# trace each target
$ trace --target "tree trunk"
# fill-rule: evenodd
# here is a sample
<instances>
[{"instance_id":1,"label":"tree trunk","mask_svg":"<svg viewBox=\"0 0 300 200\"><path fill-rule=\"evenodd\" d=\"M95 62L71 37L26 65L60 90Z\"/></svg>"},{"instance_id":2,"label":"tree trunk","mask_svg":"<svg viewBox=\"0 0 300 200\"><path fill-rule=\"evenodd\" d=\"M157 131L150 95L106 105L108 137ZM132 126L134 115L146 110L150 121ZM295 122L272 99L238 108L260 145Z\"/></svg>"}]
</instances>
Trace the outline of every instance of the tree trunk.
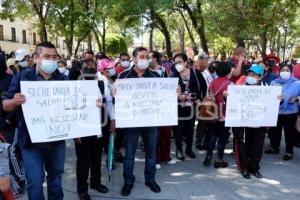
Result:
<instances>
[{"instance_id":1,"label":"tree trunk","mask_svg":"<svg viewBox=\"0 0 300 200\"><path fill-rule=\"evenodd\" d=\"M79 47L82 41L79 41L78 39L77 44L74 51L74 55L77 55Z\"/></svg>"},{"instance_id":2,"label":"tree trunk","mask_svg":"<svg viewBox=\"0 0 300 200\"><path fill-rule=\"evenodd\" d=\"M201 6L201 4L199 0L197 2L197 11L192 11L192 10L189 6L185 0L180 1L183 3L182 8L187 11L190 18L193 26L199 36L200 40L200 43L204 52L208 54L209 54L208 48L207 41L205 34L204 19L202 15ZM198 17L198 18L195 16L193 12L197 13ZM200 25L198 22L200 19Z\"/></svg>"},{"instance_id":3,"label":"tree trunk","mask_svg":"<svg viewBox=\"0 0 300 200\"><path fill-rule=\"evenodd\" d=\"M153 7L151 7L150 10L150 18L152 22L151 21L150 28L151 29L150 31L149 42L150 50L152 53L153 49L153 35L154 29L153 22L155 21L154 16L154 12L155 12Z\"/></svg>"},{"instance_id":4,"label":"tree trunk","mask_svg":"<svg viewBox=\"0 0 300 200\"><path fill-rule=\"evenodd\" d=\"M237 43L237 47L244 47L245 49L245 45L244 38L238 37L236 39Z\"/></svg>"},{"instance_id":5,"label":"tree trunk","mask_svg":"<svg viewBox=\"0 0 300 200\"><path fill-rule=\"evenodd\" d=\"M83 34L81 38L78 38L76 47L75 48L74 54L77 55L79 47L82 41L87 37L90 32L91 31L88 31L84 34Z\"/></svg>"},{"instance_id":6,"label":"tree trunk","mask_svg":"<svg viewBox=\"0 0 300 200\"><path fill-rule=\"evenodd\" d=\"M86 47L90 50L92 50L92 35L91 31L88 35L87 42L88 47Z\"/></svg>"},{"instance_id":7,"label":"tree trunk","mask_svg":"<svg viewBox=\"0 0 300 200\"><path fill-rule=\"evenodd\" d=\"M267 31L264 31L261 35L261 53L264 58L266 56L267 44L268 41L267 36Z\"/></svg>"},{"instance_id":8,"label":"tree trunk","mask_svg":"<svg viewBox=\"0 0 300 200\"><path fill-rule=\"evenodd\" d=\"M96 41L98 48L99 51L102 51L101 46L101 44L99 36L96 30L93 30L93 31Z\"/></svg>"},{"instance_id":9,"label":"tree trunk","mask_svg":"<svg viewBox=\"0 0 300 200\"><path fill-rule=\"evenodd\" d=\"M192 31L191 31L188 23L184 15L180 9L177 9L177 10L180 14L184 22L185 26L186 29L190 38L192 43L192 47L195 54L196 56L198 53L198 47L195 41Z\"/></svg>"},{"instance_id":10,"label":"tree trunk","mask_svg":"<svg viewBox=\"0 0 300 200\"><path fill-rule=\"evenodd\" d=\"M39 22L39 29L38 33L42 42L44 42L48 41L47 29L46 28L48 12L50 5L51 4L46 5L44 4L45 2L38 1L38 2L31 0L29 1L32 6L33 6L33 10L34 10L36 15L38 16ZM48 7L45 7L45 10L43 9L45 5L46 6Z\"/></svg>"},{"instance_id":11,"label":"tree trunk","mask_svg":"<svg viewBox=\"0 0 300 200\"><path fill-rule=\"evenodd\" d=\"M107 31L106 26L106 19L105 18L101 19L104 21L102 21L103 25L102 36L101 35L102 43L102 51L105 55L106 49L106 40L105 42L106 36L106 29Z\"/></svg>"},{"instance_id":12,"label":"tree trunk","mask_svg":"<svg viewBox=\"0 0 300 200\"><path fill-rule=\"evenodd\" d=\"M180 50L183 54L185 51L185 28L183 26L179 26L178 29L179 36L180 46Z\"/></svg>"},{"instance_id":13,"label":"tree trunk","mask_svg":"<svg viewBox=\"0 0 300 200\"><path fill-rule=\"evenodd\" d=\"M149 44L150 52L153 52L153 30L154 32L153 28L151 28L150 33L149 40Z\"/></svg>"},{"instance_id":14,"label":"tree trunk","mask_svg":"<svg viewBox=\"0 0 300 200\"><path fill-rule=\"evenodd\" d=\"M278 30L278 34L276 48L277 46L276 51L278 56L280 56L281 41L281 34Z\"/></svg>"},{"instance_id":15,"label":"tree trunk","mask_svg":"<svg viewBox=\"0 0 300 200\"><path fill-rule=\"evenodd\" d=\"M170 34L167 27L165 22L163 18L156 13L154 11L154 18L156 22L158 27L164 36L165 40L166 50L167 56L170 58L172 58L171 40Z\"/></svg>"},{"instance_id":16,"label":"tree trunk","mask_svg":"<svg viewBox=\"0 0 300 200\"><path fill-rule=\"evenodd\" d=\"M43 16L42 16L37 17L39 18L39 27L38 31L39 37L41 41L42 42L47 42L48 40L46 25L46 21L44 20Z\"/></svg>"},{"instance_id":17,"label":"tree trunk","mask_svg":"<svg viewBox=\"0 0 300 200\"><path fill-rule=\"evenodd\" d=\"M65 43L67 48L68 56L71 56L72 54L73 48L72 50L73 46L73 41L65 40Z\"/></svg>"},{"instance_id":18,"label":"tree trunk","mask_svg":"<svg viewBox=\"0 0 300 200\"><path fill-rule=\"evenodd\" d=\"M202 48L204 52L208 55L209 55L209 52L206 38L204 30L204 28L200 27L199 27L198 31L198 35L199 35Z\"/></svg>"}]
</instances>

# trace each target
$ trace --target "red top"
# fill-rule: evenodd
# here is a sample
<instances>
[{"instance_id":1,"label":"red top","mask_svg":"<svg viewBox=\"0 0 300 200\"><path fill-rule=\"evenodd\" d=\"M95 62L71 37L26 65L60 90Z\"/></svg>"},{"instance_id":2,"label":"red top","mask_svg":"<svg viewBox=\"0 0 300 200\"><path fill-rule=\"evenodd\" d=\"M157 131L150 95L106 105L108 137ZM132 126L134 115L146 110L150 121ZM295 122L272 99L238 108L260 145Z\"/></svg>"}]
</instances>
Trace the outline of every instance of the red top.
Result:
<instances>
[{"instance_id":1,"label":"red top","mask_svg":"<svg viewBox=\"0 0 300 200\"><path fill-rule=\"evenodd\" d=\"M235 84L238 85L244 85L246 81L247 76L244 75L242 76L237 80Z\"/></svg>"},{"instance_id":2,"label":"red top","mask_svg":"<svg viewBox=\"0 0 300 200\"><path fill-rule=\"evenodd\" d=\"M116 66L115 71L116 69L116 74L117 76L122 73L125 69L126 68L120 67L122 66L118 63Z\"/></svg>"},{"instance_id":3,"label":"red top","mask_svg":"<svg viewBox=\"0 0 300 200\"><path fill-rule=\"evenodd\" d=\"M242 63L241 74L238 76L232 76L230 80L234 83L235 83L239 80L242 75L242 68L248 64L248 61L246 60ZM239 59L235 57L232 57L231 59L234 63L234 64L233 68L236 69L238 65Z\"/></svg>"},{"instance_id":4,"label":"red top","mask_svg":"<svg viewBox=\"0 0 300 200\"><path fill-rule=\"evenodd\" d=\"M300 80L300 64L296 64L293 68L293 73L294 77Z\"/></svg>"},{"instance_id":5,"label":"red top","mask_svg":"<svg viewBox=\"0 0 300 200\"><path fill-rule=\"evenodd\" d=\"M272 68L272 73L278 76L279 76L280 72L280 67L277 65Z\"/></svg>"},{"instance_id":6,"label":"red top","mask_svg":"<svg viewBox=\"0 0 300 200\"><path fill-rule=\"evenodd\" d=\"M211 82L208 89L209 93L213 93L215 96L216 103L218 108L219 114L220 119L224 119L225 115L225 108L224 95L223 95L226 90L227 92L228 87L231 83L231 81L224 77L219 77Z\"/></svg>"}]
</instances>

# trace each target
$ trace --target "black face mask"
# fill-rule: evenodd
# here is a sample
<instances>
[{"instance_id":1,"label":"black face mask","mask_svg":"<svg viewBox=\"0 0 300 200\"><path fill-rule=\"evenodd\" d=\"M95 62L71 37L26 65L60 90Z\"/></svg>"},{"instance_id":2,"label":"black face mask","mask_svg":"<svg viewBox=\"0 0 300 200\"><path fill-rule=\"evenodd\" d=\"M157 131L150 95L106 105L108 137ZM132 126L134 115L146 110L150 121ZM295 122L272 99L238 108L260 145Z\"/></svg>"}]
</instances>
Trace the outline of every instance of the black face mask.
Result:
<instances>
[{"instance_id":1,"label":"black face mask","mask_svg":"<svg viewBox=\"0 0 300 200\"><path fill-rule=\"evenodd\" d=\"M96 72L97 72L95 68L84 68L82 72L83 72L83 75L87 75L88 76L83 78L86 80L95 80L96 78Z\"/></svg>"},{"instance_id":2,"label":"black face mask","mask_svg":"<svg viewBox=\"0 0 300 200\"><path fill-rule=\"evenodd\" d=\"M266 64L268 67L272 67L275 66L276 62L273 60L268 60L266 63Z\"/></svg>"},{"instance_id":3,"label":"black face mask","mask_svg":"<svg viewBox=\"0 0 300 200\"><path fill-rule=\"evenodd\" d=\"M96 74L97 70L94 68L84 68L83 70L83 74Z\"/></svg>"}]
</instances>

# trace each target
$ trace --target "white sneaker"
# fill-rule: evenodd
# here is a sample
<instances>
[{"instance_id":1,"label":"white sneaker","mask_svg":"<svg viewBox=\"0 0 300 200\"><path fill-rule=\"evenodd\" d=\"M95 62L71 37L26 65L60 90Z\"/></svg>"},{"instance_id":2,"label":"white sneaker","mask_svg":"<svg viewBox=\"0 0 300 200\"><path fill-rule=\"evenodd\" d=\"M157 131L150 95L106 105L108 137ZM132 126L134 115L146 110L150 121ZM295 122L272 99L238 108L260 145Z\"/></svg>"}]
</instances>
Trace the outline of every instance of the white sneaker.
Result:
<instances>
[{"instance_id":1,"label":"white sneaker","mask_svg":"<svg viewBox=\"0 0 300 200\"><path fill-rule=\"evenodd\" d=\"M161 169L161 165L160 164L156 164L156 169L158 169L156 170Z\"/></svg>"},{"instance_id":2,"label":"white sneaker","mask_svg":"<svg viewBox=\"0 0 300 200\"><path fill-rule=\"evenodd\" d=\"M168 164L172 165L176 164L176 160L172 159L166 163L168 163Z\"/></svg>"}]
</instances>

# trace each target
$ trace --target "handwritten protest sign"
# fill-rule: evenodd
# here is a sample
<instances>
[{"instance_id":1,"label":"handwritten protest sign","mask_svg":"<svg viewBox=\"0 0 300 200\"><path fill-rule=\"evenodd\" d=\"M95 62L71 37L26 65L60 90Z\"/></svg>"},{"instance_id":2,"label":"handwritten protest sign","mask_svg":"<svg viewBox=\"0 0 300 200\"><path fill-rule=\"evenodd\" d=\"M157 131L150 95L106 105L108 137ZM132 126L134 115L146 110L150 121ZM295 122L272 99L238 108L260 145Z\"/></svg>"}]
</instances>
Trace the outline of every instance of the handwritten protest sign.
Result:
<instances>
[{"instance_id":1,"label":"handwritten protest sign","mask_svg":"<svg viewBox=\"0 0 300 200\"><path fill-rule=\"evenodd\" d=\"M279 109L279 105L280 101L278 97L281 93L282 88L277 86L242 86L228 86L228 94L226 107L225 124L226 127L271 127L277 125L277 121Z\"/></svg>"},{"instance_id":2,"label":"handwritten protest sign","mask_svg":"<svg viewBox=\"0 0 300 200\"><path fill-rule=\"evenodd\" d=\"M115 101L116 123L117 128L140 127L165 126L173 125L177 125L178 121L177 97L176 90L178 86L178 78L129 78L127 79L121 79L116 81L116 97Z\"/></svg>"},{"instance_id":3,"label":"handwritten protest sign","mask_svg":"<svg viewBox=\"0 0 300 200\"><path fill-rule=\"evenodd\" d=\"M21 93L26 96L26 103L22 105L22 107L26 123L31 139L33 143L42 142L47 142L88 136L101 134L100 109L96 107L96 102L99 97L99 89L96 81L21 81Z\"/></svg>"}]
</instances>

